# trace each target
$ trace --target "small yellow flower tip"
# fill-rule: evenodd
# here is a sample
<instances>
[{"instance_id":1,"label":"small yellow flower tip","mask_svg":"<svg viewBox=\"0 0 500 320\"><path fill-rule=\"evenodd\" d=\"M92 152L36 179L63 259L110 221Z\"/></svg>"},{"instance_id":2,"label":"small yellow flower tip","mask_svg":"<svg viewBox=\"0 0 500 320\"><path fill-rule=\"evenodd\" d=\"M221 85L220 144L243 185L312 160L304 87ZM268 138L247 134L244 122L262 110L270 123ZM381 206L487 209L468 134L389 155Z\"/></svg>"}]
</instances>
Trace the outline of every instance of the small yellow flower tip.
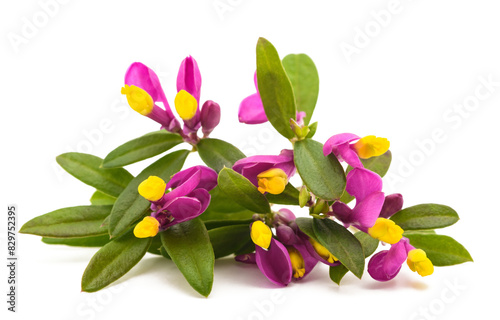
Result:
<instances>
[{"instance_id":1,"label":"small yellow flower tip","mask_svg":"<svg viewBox=\"0 0 500 320\"><path fill-rule=\"evenodd\" d=\"M301 278L304 276L305 272L305 264L302 256L298 250L293 247L287 247L288 254L289 254L293 272L293 277L297 279Z\"/></svg>"},{"instance_id":2,"label":"small yellow flower tip","mask_svg":"<svg viewBox=\"0 0 500 320\"><path fill-rule=\"evenodd\" d=\"M281 194L284 190L288 182L288 178L286 174L282 169L276 168L272 168L261 173L257 176L258 182L258 190L262 193L267 192L271 194Z\"/></svg>"},{"instance_id":3,"label":"small yellow flower tip","mask_svg":"<svg viewBox=\"0 0 500 320\"><path fill-rule=\"evenodd\" d=\"M390 142L385 138L381 138L371 135L360 139L354 144L354 148L361 159L366 159L384 154L388 150L390 146Z\"/></svg>"},{"instance_id":4,"label":"small yellow flower tip","mask_svg":"<svg viewBox=\"0 0 500 320\"><path fill-rule=\"evenodd\" d=\"M134 234L137 238L141 238L154 237L158 233L160 224L159 223L156 219L150 216L147 216L140 222L135 226L134 230Z\"/></svg>"},{"instance_id":5,"label":"small yellow flower tip","mask_svg":"<svg viewBox=\"0 0 500 320\"><path fill-rule=\"evenodd\" d=\"M157 201L162 198L165 193L166 183L160 178L156 176L151 176L145 180L139 185L138 190L139 194L145 198L150 201Z\"/></svg>"},{"instance_id":6,"label":"small yellow flower tip","mask_svg":"<svg viewBox=\"0 0 500 320\"><path fill-rule=\"evenodd\" d=\"M265 224L261 221L256 221L252 224L251 228L251 232L250 233L252 241L257 245L265 249L268 249L270 245L272 237L272 232L270 228Z\"/></svg>"},{"instance_id":7,"label":"small yellow flower tip","mask_svg":"<svg viewBox=\"0 0 500 320\"><path fill-rule=\"evenodd\" d=\"M184 120L188 120L192 119L195 115L197 110L198 104L197 106L197 101L191 94L184 90L180 90L177 94L174 101L175 106L176 110L180 117Z\"/></svg>"},{"instance_id":8,"label":"small yellow flower tip","mask_svg":"<svg viewBox=\"0 0 500 320\"><path fill-rule=\"evenodd\" d=\"M389 244L394 244L400 241L402 237L404 230L400 226L396 225L394 221L388 219L382 218L378 218L375 223L374 226L368 229L368 234L372 237L379 240Z\"/></svg>"},{"instance_id":9,"label":"small yellow flower tip","mask_svg":"<svg viewBox=\"0 0 500 320\"><path fill-rule=\"evenodd\" d=\"M434 270L434 267L432 263L429 258L428 259L424 250L420 249L413 249L408 253L407 262L408 265L413 272L416 272L423 277L427 276L432 274Z\"/></svg>"},{"instance_id":10,"label":"small yellow flower tip","mask_svg":"<svg viewBox=\"0 0 500 320\"><path fill-rule=\"evenodd\" d=\"M314 249L318 254L321 257L330 263L333 263L339 260L334 256L323 246L313 239L311 238L309 238L309 242L310 242Z\"/></svg>"},{"instance_id":11,"label":"small yellow flower tip","mask_svg":"<svg viewBox=\"0 0 500 320\"><path fill-rule=\"evenodd\" d=\"M146 116L152 112L154 106L154 102L151 96L144 90L140 88L133 85L129 86L130 85L125 85L121 90L122 94L126 95L129 104L131 108L142 115Z\"/></svg>"}]
</instances>

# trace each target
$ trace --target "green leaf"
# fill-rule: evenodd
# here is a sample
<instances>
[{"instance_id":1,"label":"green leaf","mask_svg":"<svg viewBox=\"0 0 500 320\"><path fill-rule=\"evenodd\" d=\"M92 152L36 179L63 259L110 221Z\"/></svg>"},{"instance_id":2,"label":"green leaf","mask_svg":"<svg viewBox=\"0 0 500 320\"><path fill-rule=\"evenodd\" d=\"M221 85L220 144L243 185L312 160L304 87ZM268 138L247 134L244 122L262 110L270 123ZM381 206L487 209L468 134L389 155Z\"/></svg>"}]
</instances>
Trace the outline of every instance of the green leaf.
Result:
<instances>
[{"instance_id":1,"label":"green leaf","mask_svg":"<svg viewBox=\"0 0 500 320\"><path fill-rule=\"evenodd\" d=\"M306 136L305 138L309 139L313 138L313 137L315 134L317 130L317 128L318 122L313 122L315 123L310 124L308 127L310 131L309 132Z\"/></svg>"},{"instance_id":2,"label":"green leaf","mask_svg":"<svg viewBox=\"0 0 500 320\"><path fill-rule=\"evenodd\" d=\"M107 234L96 236L77 238L55 238L43 237L42 242L53 245L63 245L81 247L101 247L105 245L110 242L109 235Z\"/></svg>"},{"instance_id":3,"label":"green leaf","mask_svg":"<svg viewBox=\"0 0 500 320\"><path fill-rule=\"evenodd\" d=\"M221 227L230 226L240 225L244 225L248 227L251 223L255 221L256 220L250 219L246 219L248 220L214 220L204 221L206 227L208 231L209 230Z\"/></svg>"},{"instance_id":4,"label":"green leaf","mask_svg":"<svg viewBox=\"0 0 500 320\"><path fill-rule=\"evenodd\" d=\"M216 259L222 257L232 254L236 252L243 247L250 241L251 241L250 234L249 224L245 225L237 225L225 226L212 229L208 231L209 236L211 241Z\"/></svg>"},{"instance_id":5,"label":"green leaf","mask_svg":"<svg viewBox=\"0 0 500 320\"><path fill-rule=\"evenodd\" d=\"M263 38L259 38L257 45L257 79L259 91L266 115L269 121L280 134L289 139L293 138L295 135L290 126L290 119L295 119L297 113L294 94L292 85L284 69L278 54L274 46L267 40Z\"/></svg>"},{"instance_id":6,"label":"green leaf","mask_svg":"<svg viewBox=\"0 0 500 320\"><path fill-rule=\"evenodd\" d=\"M171 176L179 171L182 167L189 151L185 150L180 150L169 154L161 158L146 168L135 178L130 182L126 188L120 195L114 205L110 216L109 227L109 232L112 238L120 235L127 231L134 223L141 218L148 212L150 205L149 201L139 195L138 190L139 184L152 175L162 178L165 182L169 181Z\"/></svg>"},{"instance_id":7,"label":"green leaf","mask_svg":"<svg viewBox=\"0 0 500 320\"><path fill-rule=\"evenodd\" d=\"M218 185L221 191L231 198L236 199L237 203L249 210L258 213L270 213L271 211L269 203L265 196L257 190L257 188L246 178L233 170L228 168L225 168L220 171L218 179Z\"/></svg>"},{"instance_id":8,"label":"green leaf","mask_svg":"<svg viewBox=\"0 0 500 320\"><path fill-rule=\"evenodd\" d=\"M306 116L304 120L305 125L308 125L316 105L319 91L319 76L315 65L312 59L305 54L289 54L282 61L284 68L292 85L296 103L297 110L306 112Z\"/></svg>"},{"instance_id":9,"label":"green leaf","mask_svg":"<svg viewBox=\"0 0 500 320\"><path fill-rule=\"evenodd\" d=\"M359 278L361 278L364 270L365 259L363 249L358 239L349 231L344 227L329 219L313 219L313 230L318 239L319 243L325 247L332 254L350 271Z\"/></svg>"},{"instance_id":10,"label":"green leaf","mask_svg":"<svg viewBox=\"0 0 500 320\"><path fill-rule=\"evenodd\" d=\"M211 291L213 282L214 259L214 253L207 230L201 219L197 218L178 224L172 226L165 231L161 233L162 243L168 254L191 286L198 292L204 296L208 296Z\"/></svg>"},{"instance_id":11,"label":"green leaf","mask_svg":"<svg viewBox=\"0 0 500 320\"><path fill-rule=\"evenodd\" d=\"M323 145L316 141L309 139L296 141L294 145L294 161L298 171L303 181L310 191L318 197L327 200L334 200L339 199L344 191L346 183L346 177L343 168L337 159L333 155L323 156Z\"/></svg>"},{"instance_id":12,"label":"green leaf","mask_svg":"<svg viewBox=\"0 0 500 320\"><path fill-rule=\"evenodd\" d=\"M222 140L217 139L205 138L206 139L201 139L197 145L199 155L202 160L211 168L218 172L225 167L231 168L237 160L245 158L245 155L237 148L231 144Z\"/></svg>"},{"instance_id":13,"label":"green leaf","mask_svg":"<svg viewBox=\"0 0 500 320\"><path fill-rule=\"evenodd\" d=\"M379 240L375 239L368 234L364 232L359 231L353 234L357 238L361 245L363 249L364 257L366 258L370 256L375 252L378 247L379 243Z\"/></svg>"},{"instance_id":14,"label":"green leaf","mask_svg":"<svg viewBox=\"0 0 500 320\"><path fill-rule=\"evenodd\" d=\"M151 243L152 238L139 239L134 236L133 232L130 232L110 242L103 247L93 256L84 272L82 279L82 291L89 292L95 292L107 286L124 275L134 266L140 261L147 251Z\"/></svg>"},{"instance_id":15,"label":"green leaf","mask_svg":"<svg viewBox=\"0 0 500 320\"><path fill-rule=\"evenodd\" d=\"M445 205L433 204L421 204L415 206L409 207L399 211L390 218L392 220L398 225L405 230L433 229L446 227L456 223L459 219L458 215L455 210Z\"/></svg>"},{"instance_id":16,"label":"green leaf","mask_svg":"<svg viewBox=\"0 0 500 320\"><path fill-rule=\"evenodd\" d=\"M208 207L205 211L200 217L207 223L209 221L234 220L246 220L251 219L255 212L248 210L241 206L231 198L221 191L218 186L210 191L211 197L210 203Z\"/></svg>"},{"instance_id":17,"label":"green leaf","mask_svg":"<svg viewBox=\"0 0 500 320\"><path fill-rule=\"evenodd\" d=\"M416 248L424 250L429 258L435 266L447 266L459 264L473 260L470 254L459 242L448 236L433 234L407 234L406 236L410 241L411 244Z\"/></svg>"},{"instance_id":18,"label":"green leaf","mask_svg":"<svg viewBox=\"0 0 500 320\"><path fill-rule=\"evenodd\" d=\"M289 183L286 186L284 191L280 194L275 195L273 194L268 193L265 195L268 200L270 203L288 205L299 205L299 190Z\"/></svg>"},{"instance_id":19,"label":"green leaf","mask_svg":"<svg viewBox=\"0 0 500 320\"><path fill-rule=\"evenodd\" d=\"M308 236L318 242L320 242L319 241L314 232L313 227L313 220L315 219L311 218L300 217L295 220L295 221L300 230Z\"/></svg>"},{"instance_id":20,"label":"green leaf","mask_svg":"<svg viewBox=\"0 0 500 320\"><path fill-rule=\"evenodd\" d=\"M159 131L150 133L141 137L134 139L123 144L112 151L106 156L102 164L104 168L122 167L142 160L147 159L162 153L181 143L183 140L181 136L177 134L170 133L165 130L161 130Z\"/></svg>"},{"instance_id":21,"label":"green leaf","mask_svg":"<svg viewBox=\"0 0 500 320\"><path fill-rule=\"evenodd\" d=\"M101 192L102 191L96 190L90 199L91 204L94 205L112 205L115 203L116 199L116 197L113 197Z\"/></svg>"},{"instance_id":22,"label":"green leaf","mask_svg":"<svg viewBox=\"0 0 500 320\"><path fill-rule=\"evenodd\" d=\"M329 271L329 273L330 279L338 285L340 285L340 283L342 279L349 271L344 265L340 264L341 265L334 266L330 266Z\"/></svg>"},{"instance_id":23,"label":"green leaf","mask_svg":"<svg viewBox=\"0 0 500 320\"><path fill-rule=\"evenodd\" d=\"M373 238L367 234L363 232L359 231L353 235L359 240L361 245L363 249L363 252L365 259L370 256L374 253L378 246L379 242L378 240ZM337 266L330 266L329 274L332 281L339 285L342 279L349 270L342 264Z\"/></svg>"},{"instance_id":24,"label":"green leaf","mask_svg":"<svg viewBox=\"0 0 500 320\"><path fill-rule=\"evenodd\" d=\"M128 171L122 168L115 168L111 169L105 168L101 168L102 160L101 158L88 154L82 153L70 152L58 156L56 160L61 167L76 178L84 183L89 185L104 193L117 198L133 178L133 177Z\"/></svg>"},{"instance_id":25,"label":"green leaf","mask_svg":"<svg viewBox=\"0 0 500 320\"><path fill-rule=\"evenodd\" d=\"M148 250L148 252L156 255L162 255L161 250L162 246L161 235L160 233L153 237L152 242Z\"/></svg>"},{"instance_id":26,"label":"green leaf","mask_svg":"<svg viewBox=\"0 0 500 320\"><path fill-rule=\"evenodd\" d=\"M107 233L107 228L100 228L104 220L111 212L111 206L78 206L59 209L34 218L23 225L19 232L53 238L69 238L84 237L100 235Z\"/></svg>"}]
</instances>

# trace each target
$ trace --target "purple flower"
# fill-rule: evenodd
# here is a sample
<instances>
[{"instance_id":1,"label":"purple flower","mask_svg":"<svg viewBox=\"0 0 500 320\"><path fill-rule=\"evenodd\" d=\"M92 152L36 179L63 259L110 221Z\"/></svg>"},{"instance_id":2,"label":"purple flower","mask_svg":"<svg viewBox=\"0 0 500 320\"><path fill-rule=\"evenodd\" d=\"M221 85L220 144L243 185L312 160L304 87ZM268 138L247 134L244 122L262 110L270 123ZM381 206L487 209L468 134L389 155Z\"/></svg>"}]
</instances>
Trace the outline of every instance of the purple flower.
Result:
<instances>
[{"instance_id":1,"label":"purple flower","mask_svg":"<svg viewBox=\"0 0 500 320\"><path fill-rule=\"evenodd\" d=\"M379 216L384 203L384 194L382 191L382 180L379 175L369 170L362 168L356 168L348 172L346 184L346 191L356 198L356 206L352 209L343 202L337 201L332 205L332 210L331 214L341 221L347 226L352 225L365 232L374 225Z\"/></svg>"},{"instance_id":2,"label":"purple flower","mask_svg":"<svg viewBox=\"0 0 500 320\"><path fill-rule=\"evenodd\" d=\"M125 86L122 90L122 93L127 95L130 104L134 109L142 114L147 116L161 124L164 129L174 132L179 130L180 126L178 122L175 118L172 112L158 78L154 71L145 65L139 62L134 62L128 69L125 75ZM146 107L145 107L144 103L133 103L134 98L148 98L141 90L134 90L130 93L130 88L134 89L134 86L143 90L151 97L153 103ZM162 102L165 109L163 109L156 105L157 102Z\"/></svg>"},{"instance_id":3,"label":"purple flower","mask_svg":"<svg viewBox=\"0 0 500 320\"><path fill-rule=\"evenodd\" d=\"M416 272L422 276L426 276L432 274L434 269L432 262L427 257L425 252L412 246L407 238L403 237L400 241L392 245L390 249L381 251L372 256L368 264L368 272L372 278L378 281L387 281L393 279L399 272L405 260L412 271Z\"/></svg>"},{"instance_id":4,"label":"purple flower","mask_svg":"<svg viewBox=\"0 0 500 320\"><path fill-rule=\"evenodd\" d=\"M138 189L140 194L151 202L151 206L152 214L139 223L134 230L134 234L138 237L151 237L173 225L195 218L205 211L209 204L210 200L210 196L209 191L217 185L217 173L213 170L207 167L201 166L196 166L179 172L172 177L168 184L158 177L152 176L140 184ZM172 191L165 194L165 190L172 188Z\"/></svg>"},{"instance_id":5,"label":"purple flower","mask_svg":"<svg viewBox=\"0 0 500 320\"><path fill-rule=\"evenodd\" d=\"M268 180L268 177L262 177L259 179L259 175L260 175L272 169L281 169L288 179L294 175L296 171L295 165L293 159L293 150L281 150L280 155L260 155L248 157L237 161L233 166L233 170L241 174L251 181L256 187L259 187L259 180Z\"/></svg>"},{"instance_id":6,"label":"purple flower","mask_svg":"<svg viewBox=\"0 0 500 320\"><path fill-rule=\"evenodd\" d=\"M323 150L323 154L326 156L332 153L336 156L339 161L344 161L351 166L355 168L359 167L363 168L363 165L359 158L366 159L384 154L389 148L390 144L388 140L384 138L379 138L372 135L361 138L355 134L347 133L343 133L332 136L328 139L324 145ZM355 143L350 143L355 141Z\"/></svg>"}]
</instances>

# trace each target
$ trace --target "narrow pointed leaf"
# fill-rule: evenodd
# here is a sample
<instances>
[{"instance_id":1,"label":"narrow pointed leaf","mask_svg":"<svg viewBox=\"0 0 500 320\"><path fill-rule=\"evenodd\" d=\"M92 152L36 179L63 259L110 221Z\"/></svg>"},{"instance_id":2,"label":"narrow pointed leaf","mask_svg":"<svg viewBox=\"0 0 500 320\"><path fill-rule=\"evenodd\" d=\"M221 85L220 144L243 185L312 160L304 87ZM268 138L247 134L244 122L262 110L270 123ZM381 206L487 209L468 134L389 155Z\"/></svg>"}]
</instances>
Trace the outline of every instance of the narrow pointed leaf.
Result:
<instances>
[{"instance_id":1,"label":"narrow pointed leaf","mask_svg":"<svg viewBox=\"0 0 500 320\"><path fill-rule=\"evenodd\" d=\"M101 247L105 245L110 241L109 236L106 231L106 234L97 236L86 237L78 238L55 238L43 237L41 241L47 244L58 245L63 245L81 247Z\"/></svg>"},{"instance_id":2,"label":"narrow pointed leaf","mask_svg":"<svg viewBox=\"0 0 500 320\"><path fill-rule=\"evenodd\" d=\"M459 264L473 260L469 252L458 242L449 236L433 234L407 234L406 237L410 240L410 244L417 248L425 251L427 256L435 266L447 266Z\"/></svg>"},{"instance_id":3,"label":"narrow pointed leaf","mask_svg":"<svg viewBox=\"0 0 500 320\"><path fill-rule=\"evenodd\" d=\"M82 279L82 291L89 292L95 292L105 287L118 279L124 275L142 259L151 244L152 238L139 239L134 236L133 232L130 232L110 242L103 247L93 256L84 272Z\"/></svg>"},{"instance_id":4,"label":"narrow pointed leaf","mask_svg":"<svg viewBox=\"0 0 500 320\"><path fill-rule=\"evenodd\" d=\"M250 240L251 242L249 224L244 225L236 225L224 226L212 229L208 231L209 236L214 250L215 258L220 258L232 254L236 252L246 245Z\"/></svg>"},{"instance_id":5,"label":"narrow pointed leaf","mask_svg":"<svg viewBox=\"0 0 500 320\"><path fill-rule=\"evenodd\" d=\"M23 225L19 232L21 233L32 234L46 237L57 238L72 238L93 236L107 234L107 228L100 228L104 220L110 213L112 206L77 206L59 209L34 218Z\"/></svg>"},{"instance_id":6,"label":"narrow pointed leaf","mask_svg":"<svg viewBox=\"0 0 500 320\"><path fill-rule=\"evenodd\" d=\"M255 213L270 213L271 211L269 203L265 196L257 190L257 188L246 178L233 170L228 168L225 168L220 171L218 179L218 185L221 191L225 193L229 197L236 200L237 203L243 207Z\"/></svg>"},{"instance_id":7,"label":"narrow pointed leaf","mask_svg":"<svg viewBox=\"0 0 500 320\"><path fill-rule=\"evenodd\" d=\"M317 69L312 59L305 54L288 54L282 61L284 68L291 82L294 92L297 110L306 112L306 116L304 120L305 125L308 125L316 105L319 91L319 78Z\"/></svg>"},{"instance_id":8,"label":"narrow pointed leaf","mask_svg":"<svg viewBox=\"0 0 500 320\"><path fill-rule=\"evenodd\" d=\"M352 233L342 226L332 220L326 219L313 219L313 227L314 233L317 237L319 242L335 256L350 271L360 279L364 270L365 259L363 249L360 242Z\"/></svg>"},{"instance_id":9,"label":"narrow pointed leaf","mask_svg":"<svg viewBox=\"0 0 500 320\"><path fill-rule=\"evenodd\" d=\"M109 232L112 238L120 235L127 231L134 223L141 218L148 212L150 205L149 201L139 195L138 190L139 184L152 175L158 176L166 182L170 181L170 177L181 169L187 156L190 152L186 150L180 150L169 154L161 158L146 168L135 178L130 182L126 188L120 195L114 205L110 216L109 225Z\"/></svg>"},{"instance_id":10,"label":"narrow pointed leaf","mask_svg":"<svg viewBox=\"0 0 500 320\"><path fill-rule=\"evenodd\" d=\"M457 222L459 219L458 215L455 210L445 205L433 204L422 204L410 207L409 207L399 211L390 218L404 230L410 230L431 229L447 227Z\"/></svg>"},{"instance_id":11,"label":"narrow pointed leaf","mask_svg":"<svg viewBox=\"0 0 500 320\"><path fill-rule=\"evenodd\" d=\"M84 183L89 185L104 193L117 198L133 178L133 177L128 171L122 168L115 168L111 169L105 168L101 168L102 160L101 158L85 153L70 152L58 156L56 160L61 167L76 178Z\"/></svg>"},{"instance_id":12,"label":"narrow pointed leaf","mask_svg":"<svg viewBox=\"0 0 500 320\"><path fill-rule=\"evenodd\" d=\"M101 192L101 191L96 190L90 199L91 204L94 205L113 205L115 202L117 198L106 194Z\"/></svg>"},{"instance_id":13,"label":"narrow pointed leaf","mask_svg":"<svg viewBox=\"0 0 500 320\"><path fill-rule=\"evenodd\" d=\"M142 160L147 159L162 153L181 143L183 140L181 136L177 134L170 133L165 130L159 130L161 131L153 132L125 143L115 149L108 154L103 161L102 166L106 168L122 167Z\"/></svg>"},{"instance_id":14,"label":"narrow pointed leaf","mask_svg":"<svg viewBox=\"0 0 500 320\"><path fill-rule=\"evenodd\" d=\"M206 139L201 139L197 145L200 158L204 161L206 165L218 172L225 167L231 168L235 162L245 157L245 155L237 148L231 144L222 140L217 139L205 138Z\"/></svg>"},{"instance_id":15,"label":"narrow pointed leaf","mask_svg":"<svg viewBox=\"0 0 500 320\"><path fill-rule=\"evenodd\" d=\"M344 191L346 183L346 177L343 168L337 159L333 155L323 156L323 145L316 141L309 139L298 141L294 143L294 162L301 177L308 189L314 193L318 197L327 200L335 200L340 198Z\"/></svg>"},{"instance_id":16,"label":"narrow pointed leaf","mask_svg":"<svg viewBox=\"0 0 500 320\"><path fill-rule=\"evenodd\" d=\"M262 101L267 118L273 126L280 134L289 139L293 138L294 134L290 126L290 119L295 119L297 110L292 85L284 69L276 49L269 41L263 38L259 38L257 45L257 79L260 96Z\"/></svg>"},{"instance_id":17,"label":"narrow pointed leaf","mask_svg":"<svg viewBox=\"0 0 500 320\"><path fill-rule=\"evenodd\" d=\"M330 279L338 285L340 285L340 283L343 278L349 271L344 265L340 264L341 265L334 266L330 266L329 269L329 273Z\"/></svg>"},{"instance_id":18,"label":"narrow pointed leaf","mask_svg":"<svg viewBox=\"0 0 500 320\"><path fill-rule=\"evenodd\" d=\"M211 292L213 281L214 258L214 253L207 230L199 217L173 226L161 233L161 237L163 246L168 254L191 286L198 292L204 296L208 296Z\"/></svg>"}]
</instances>

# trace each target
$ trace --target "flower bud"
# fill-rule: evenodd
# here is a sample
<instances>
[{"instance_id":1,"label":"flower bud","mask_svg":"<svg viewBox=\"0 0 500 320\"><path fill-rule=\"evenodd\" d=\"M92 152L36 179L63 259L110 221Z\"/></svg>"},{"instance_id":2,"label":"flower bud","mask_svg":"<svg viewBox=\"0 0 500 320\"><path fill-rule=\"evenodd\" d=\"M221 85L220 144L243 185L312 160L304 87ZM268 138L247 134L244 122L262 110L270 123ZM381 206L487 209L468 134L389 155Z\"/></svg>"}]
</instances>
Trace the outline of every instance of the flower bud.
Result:
<instances>
[{"instance_id":1,"label":"flower bud","mask_svg":"<svg viewBox=\"0 0 500 320\"><path fill-rule=\"evenodd\" d=\"M206 138L220 122L221 112L219 105L213 101L207 100L203 105L201 111L201 120L202 132Z\"/></svg>"}]
</instances>

